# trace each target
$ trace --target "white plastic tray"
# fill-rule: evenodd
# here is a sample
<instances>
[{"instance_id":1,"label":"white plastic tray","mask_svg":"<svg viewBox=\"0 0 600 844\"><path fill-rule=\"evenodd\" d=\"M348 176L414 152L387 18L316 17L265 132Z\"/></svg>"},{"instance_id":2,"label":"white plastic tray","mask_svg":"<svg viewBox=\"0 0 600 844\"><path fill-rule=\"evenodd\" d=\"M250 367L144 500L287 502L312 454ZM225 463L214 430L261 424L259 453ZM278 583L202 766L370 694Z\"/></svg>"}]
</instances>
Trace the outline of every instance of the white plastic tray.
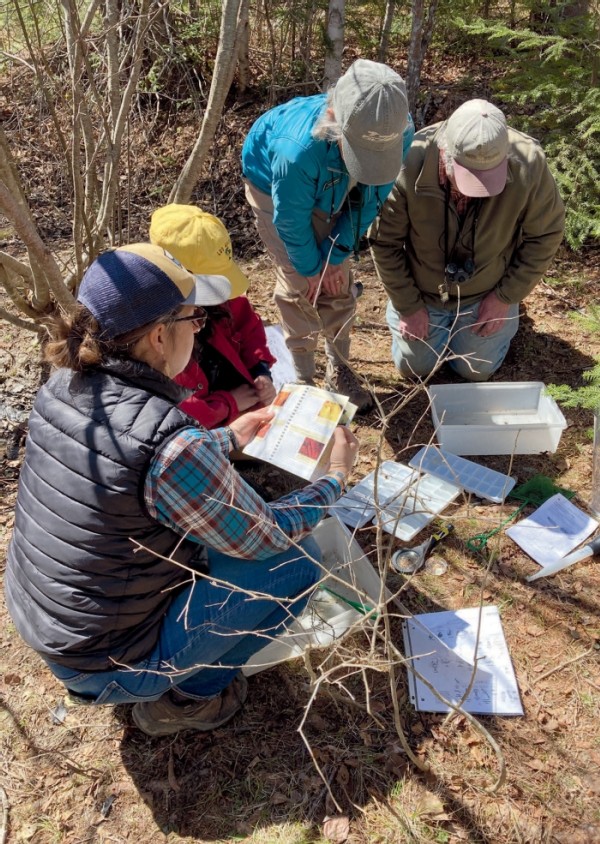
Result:
<instances>
[{"instance_id":1,"label":"white plastic tray","mask_svg":"<svg viewBox=\"0 0 600 844\"><path fill-rule=\"evenodd\" d=\"M373 524L381 523L383 529L404 541L409 541L415 536L450 504L460 493L461 489L454 484L430 474L424 474L416 479L407 490L387 504L383 510L375 517Z\"/></svg>"},{"instance_id":2,"label":"white plastic tray","mask_svg":"<svg viewBox=\"0 0 600 844\"><path fill-rule=\"evenodd\" d=\"M415 478L416 472L404 464L391 461L384 461L378 468L366 476L335 503L330 509L330 514L336 516L351 528L361 528L373 519L376 513L377 509L402 492ZM377 503L375 503L375 483L377 479Z\"/></svg>"},{"instance_id":3,"label":"white plastic tray","mask_svg":"<svg viewBox=\"0 0 600 844\"><path fill-rule=\"evenodd\" d=\"M425 446L409 461L409 465L421 471L426 471L440 478L444 479L481 498L497 503L502 503L515 484L516 480L507 475L493 470L434 446Z\"/></svg>"},{"instance_id":4,"label":"white plastic tray","mask_svg":"<svg viewBox=\"0 0 600 844\"><path fill-rule=\"evenodd\" d=\"M441 447L457 455L516 454L531 454L556 451L561 435L567 424L562 413L542 382L495 382L461 384L431 385L428 390L431 401L431 410L437 438Z\"/></svg>"},{"instance_id":5,"label":"white plastic tray","mask_svg":"<svg viewBox=\"0 0 600 844\"><path fill-rule=\"evenodd\" d=\"M342 523L337 518L327 518L321 522L313 532L313 536L321 548L323 567L329 571L329 575L324 577L321 585L332 590L335 595L322 588L316 590L304 612L290 627L287 631L255 654L243 668L243 674L250 676L283 661L301 656L307 647L325 647L344 635L349 627L365 616L342 599L346 598L367 608L378 603L380 599L382 586L380 578L360 547ZM383 593L386 600L391 595L386 588Z\"/></svg>"}]
</instances>

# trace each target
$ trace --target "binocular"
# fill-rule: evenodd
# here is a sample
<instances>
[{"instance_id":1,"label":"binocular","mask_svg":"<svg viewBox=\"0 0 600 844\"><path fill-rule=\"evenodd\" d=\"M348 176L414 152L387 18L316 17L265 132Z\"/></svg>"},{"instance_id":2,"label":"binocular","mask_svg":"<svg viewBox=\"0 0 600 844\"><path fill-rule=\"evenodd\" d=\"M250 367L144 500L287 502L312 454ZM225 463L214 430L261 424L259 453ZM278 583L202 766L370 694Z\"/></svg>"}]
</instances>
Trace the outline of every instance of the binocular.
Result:
<instances>
[{"instance_id":1,"label":"binocular","mask_svg":"<svg viewBox=\"0 0 600 844\"><path fill-rule=\"evenodd\" d=\"M471 278L475 270L475 266L472 258L467 258L462 266L460 266L455 263L448 263L445 269L446 276L449 281L454 284L460 284Z\"/></svg>"}]
</instances>

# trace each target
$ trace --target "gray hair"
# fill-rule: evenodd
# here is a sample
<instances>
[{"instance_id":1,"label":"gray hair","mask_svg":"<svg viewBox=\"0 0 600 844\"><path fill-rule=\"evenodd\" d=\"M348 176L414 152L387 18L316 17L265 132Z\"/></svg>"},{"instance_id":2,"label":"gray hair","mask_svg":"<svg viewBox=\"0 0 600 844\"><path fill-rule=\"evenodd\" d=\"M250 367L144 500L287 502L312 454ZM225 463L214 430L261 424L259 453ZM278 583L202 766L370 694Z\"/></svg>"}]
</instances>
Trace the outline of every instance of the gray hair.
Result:
<instances>
[{"instance_id":1,"label":"gray hair","mask_svg":"<svg viewBox=\"0 0 600 844\"><path fill-rule=\"evenodd\" d=\"M342 131L334 115L332 115L333 109L333 91L335 86L332 86L327 93L327 99L324 107L312 130L312 137L318 140L326 140L332 142L338 142L342 136Z\"/></svg>"},{"instance_id":2,"label":"gray hair","mask_svg":"<svg viewBox=\"0 0 600 844\"><path fill-rule=\"evenodd\" d=\"M442 155L442 159L448 178L453 176L454 159L449 150L445 128L440 130L439 136L436 140L436 143Z\"/></svg>"}]
</instances>

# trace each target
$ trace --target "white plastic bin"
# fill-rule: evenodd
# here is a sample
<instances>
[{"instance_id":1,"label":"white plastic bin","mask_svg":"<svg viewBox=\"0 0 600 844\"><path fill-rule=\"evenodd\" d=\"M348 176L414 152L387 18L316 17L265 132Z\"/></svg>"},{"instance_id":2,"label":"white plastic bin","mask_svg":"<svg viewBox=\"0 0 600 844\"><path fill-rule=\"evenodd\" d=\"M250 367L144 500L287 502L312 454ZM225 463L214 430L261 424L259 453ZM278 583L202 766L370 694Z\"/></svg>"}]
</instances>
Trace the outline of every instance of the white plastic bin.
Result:
<instances>
[{"instance_id":1,"label":"white plastic bin","mask_svg":"<svg viewBox=\"0 0 600 844\"><path fill-rule=\"evenodd\" d=\"M431 401L432 416L439 444L442 448L459 455L531 454L556 451L562 432L566 427L566 421L555 401L547 393L543 382L523 382L507 383L497 382L493 383L479 383L431 385L428 390Z\"/></svg>"},{"instance_id":2,"label":"white plastic bin","mask_svg":"<svg viewBox=\"0 0 600 844\"><path fill-rule=\"evenodd\" d=\"M301 656L307 646L325 647L341 637L363 614L344 601L341 596L366 607L377 604L380 599L381 580L362 550L345 526L336 518L327 518L318 525L312 534L322 550L322 565L332 573L320 584L332 589L332 593L318 587L303 613L285 633L270 642L250 659L243 669L243 673L249 676L284 661ZM389 597L387 588L384 596Z\"/></svg>"}]
</instances>

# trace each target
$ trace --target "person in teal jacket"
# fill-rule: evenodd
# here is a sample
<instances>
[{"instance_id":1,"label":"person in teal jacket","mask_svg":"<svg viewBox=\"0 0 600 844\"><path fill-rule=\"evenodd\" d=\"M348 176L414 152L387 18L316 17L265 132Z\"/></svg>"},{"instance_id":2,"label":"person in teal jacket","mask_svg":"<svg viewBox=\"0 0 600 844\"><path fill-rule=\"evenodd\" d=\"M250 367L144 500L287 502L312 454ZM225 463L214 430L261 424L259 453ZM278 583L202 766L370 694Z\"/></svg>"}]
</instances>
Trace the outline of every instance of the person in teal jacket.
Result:
<instances>
[{"instance_id":1,"label":"person in teal jacket","mask_svg":"<svg viewBox=\"0 0 600 844\"><path fill-rule=\"evenodd\" d=\"M360 240L379 212L392 188L415 131L408 109L404 80L388 66L362 59L356 61L328 93L296 99L267 111L254 123L243 145L242 164L247 196L255 214L259 233L276 266L275 300L279 308L286 340L293 357L299 382L313 383L315 372L314 354L321 331L324 335L327 358L326 385L350 398L362 412L371 408L372 398L349 365L350 337L356 306L356 290L352 282L349 258L358 256Z\"/></svg>"}]
</instances>

